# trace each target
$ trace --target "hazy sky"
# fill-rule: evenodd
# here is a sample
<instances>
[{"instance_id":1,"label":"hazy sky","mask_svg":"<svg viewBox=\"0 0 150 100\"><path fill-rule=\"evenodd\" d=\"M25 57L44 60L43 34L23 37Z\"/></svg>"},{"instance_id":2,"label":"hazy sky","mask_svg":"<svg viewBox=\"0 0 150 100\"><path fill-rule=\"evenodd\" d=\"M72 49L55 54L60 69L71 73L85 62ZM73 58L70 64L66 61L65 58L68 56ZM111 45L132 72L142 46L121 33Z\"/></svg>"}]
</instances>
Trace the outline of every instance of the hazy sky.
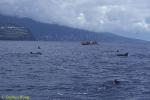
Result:
<instances>
[{"instance_id":1,"label":"hazy sky","mask_svg":"<svg viewBox=\"0 0 150 100\"><path fill-rule=\"evenodd\" d=\"M150 0L0 0L0 14L2 14L21 17L26 17L31 18L34 20L46 23L55 23L72 27L86 29L94 31L100 31L112 32L116 34L130 37L143 39L148 40L150 40Z\"/></svg>"}]
</instances>

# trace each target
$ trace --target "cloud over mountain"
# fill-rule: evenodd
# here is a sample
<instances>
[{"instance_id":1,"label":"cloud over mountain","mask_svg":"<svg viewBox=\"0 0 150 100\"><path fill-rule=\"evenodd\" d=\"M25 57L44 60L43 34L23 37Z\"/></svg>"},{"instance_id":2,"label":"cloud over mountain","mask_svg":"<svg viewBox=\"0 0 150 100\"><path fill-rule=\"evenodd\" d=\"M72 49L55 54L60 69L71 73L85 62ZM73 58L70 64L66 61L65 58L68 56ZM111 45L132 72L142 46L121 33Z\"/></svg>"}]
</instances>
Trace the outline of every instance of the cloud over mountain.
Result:
<instances>
[{"instance_id":1,"label":"cloud over mountain","mask_svg":"<svg viewBox=\"0 0 150 100\"><path fill-rule=\"evenodd\" d=\"M8 15L12 16L23 17L31 18L34 20L46 23L54 23L62 25L64 25L72 27L85 29L95 31L103 31L112 32L120 35L137 38L150 40L150 9L150 0L0 0L0 14Z\"/></svg>"}]
</instances>

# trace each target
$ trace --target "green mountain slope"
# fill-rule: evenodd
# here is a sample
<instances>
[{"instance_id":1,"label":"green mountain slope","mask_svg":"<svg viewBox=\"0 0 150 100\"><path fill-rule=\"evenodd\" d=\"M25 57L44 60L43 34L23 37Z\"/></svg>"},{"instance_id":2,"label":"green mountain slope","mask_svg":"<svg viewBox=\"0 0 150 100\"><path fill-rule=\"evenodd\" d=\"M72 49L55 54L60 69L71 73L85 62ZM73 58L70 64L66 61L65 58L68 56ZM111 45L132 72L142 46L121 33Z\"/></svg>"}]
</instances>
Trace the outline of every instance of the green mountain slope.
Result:
<instances>
[{"instance_id":1,"label":"green mountain slope","mask_svg":"<svg viewBox=\"0 0 150 100\"><path fill-rule=\"evenodd\" d=\"M0 25L0 40L34 40L34 39L32 35L28 29L24 27L17 26L13 25Z\"/></svg>"}]
</instances>

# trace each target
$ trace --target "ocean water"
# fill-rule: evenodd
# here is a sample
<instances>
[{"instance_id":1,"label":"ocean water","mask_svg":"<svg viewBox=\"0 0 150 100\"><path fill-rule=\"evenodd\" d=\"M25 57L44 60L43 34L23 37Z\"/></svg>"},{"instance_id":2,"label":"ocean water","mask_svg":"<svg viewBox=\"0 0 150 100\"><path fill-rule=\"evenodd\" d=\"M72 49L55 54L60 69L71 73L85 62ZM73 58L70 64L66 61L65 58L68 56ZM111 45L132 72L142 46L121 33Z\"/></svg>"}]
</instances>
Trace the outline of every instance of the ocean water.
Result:
<instances>
[{"instance_id":1,"label":"ocean water","mask_svg":"<svg viewBox=\"0 0 150 100\"><path fill-rule=\"evenodd\" d=\"M103 43L99 43L99 45L91 46L83 46L78 42L29 42L1 41L0 44L0 96L30 96L30 100L150 100L150 45L146 44L119 44ZM129 57L120 57L116 56L116 50L119 49L121 53L129 52ZM120 81L120 85L113 85L111 81L115 79ZM30 52L42 52L42 55L38 55L30 54ZM39 51L36 47L40 45L41 49Z\"/></svg>"}]
</instances>

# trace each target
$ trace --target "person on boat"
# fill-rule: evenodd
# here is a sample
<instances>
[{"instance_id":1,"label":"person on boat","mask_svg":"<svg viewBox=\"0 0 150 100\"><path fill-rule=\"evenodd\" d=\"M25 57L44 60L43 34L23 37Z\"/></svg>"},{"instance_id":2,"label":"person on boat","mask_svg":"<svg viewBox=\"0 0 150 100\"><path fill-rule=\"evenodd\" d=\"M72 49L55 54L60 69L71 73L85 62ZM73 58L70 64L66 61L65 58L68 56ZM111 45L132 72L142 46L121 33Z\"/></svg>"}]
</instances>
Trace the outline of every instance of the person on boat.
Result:
<instances>
[{"instance_id":1,"label":"person on boat","mask_svg":"<svg viewBox=\"0 0 150 100\"><path fill-rule=\"evenodd\" d=\"M40 45L39 47L38 45L38 49L41 49Z\"/></svg>"},{"instance_id":2,"label":"person on boat","mask_svg":"<svg viewBox=\"0 0 150 100\"><path fill-rule=\"evenodd\" d=\"M119 52L119 50L115 51L118 52Z\"/></svg>"}]
</instances>

